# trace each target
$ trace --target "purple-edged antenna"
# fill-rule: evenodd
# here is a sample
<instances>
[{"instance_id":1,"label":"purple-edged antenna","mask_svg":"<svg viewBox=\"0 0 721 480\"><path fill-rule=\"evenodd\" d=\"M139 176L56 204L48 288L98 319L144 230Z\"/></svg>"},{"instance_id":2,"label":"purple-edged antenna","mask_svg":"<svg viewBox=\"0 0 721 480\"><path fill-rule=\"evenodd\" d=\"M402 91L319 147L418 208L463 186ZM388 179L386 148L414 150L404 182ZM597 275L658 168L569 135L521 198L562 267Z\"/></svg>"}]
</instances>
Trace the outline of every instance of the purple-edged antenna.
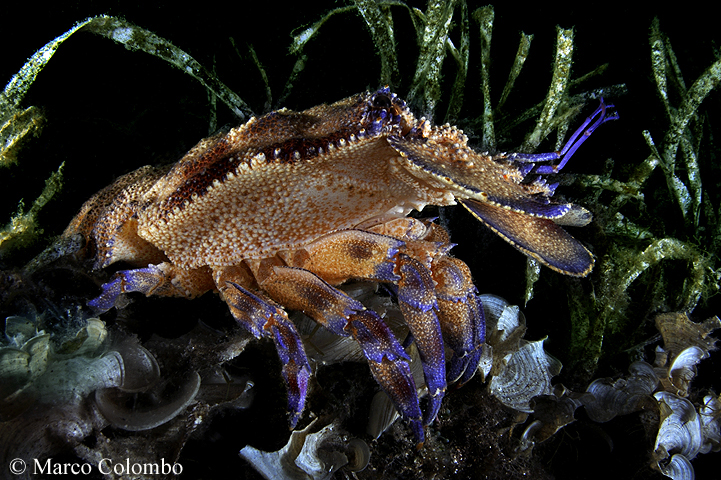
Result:
<instances>
[{"instance_id":1,"label":"purple-edged antenna","mask_svg":"<svg viewBox=\"0 0 721 480\"><path fill-rule=\"evenodd\" d=\"M536 167L533 172L539 174L545 174L556 173L562 169L577 150L583 143L595 130L599 126L605 122L618 119L619 115L617 113L607 116L606 113L607 108L613 108L615 105L606 105L601 97L599 106L584 122L574 133L564 146L561 151L535 154L515 153L508 156L509 159L520 162L527 163L532 163L557 160L561 158L561 162L556 165L541 165Z\"/></svg>"}]
</instances>

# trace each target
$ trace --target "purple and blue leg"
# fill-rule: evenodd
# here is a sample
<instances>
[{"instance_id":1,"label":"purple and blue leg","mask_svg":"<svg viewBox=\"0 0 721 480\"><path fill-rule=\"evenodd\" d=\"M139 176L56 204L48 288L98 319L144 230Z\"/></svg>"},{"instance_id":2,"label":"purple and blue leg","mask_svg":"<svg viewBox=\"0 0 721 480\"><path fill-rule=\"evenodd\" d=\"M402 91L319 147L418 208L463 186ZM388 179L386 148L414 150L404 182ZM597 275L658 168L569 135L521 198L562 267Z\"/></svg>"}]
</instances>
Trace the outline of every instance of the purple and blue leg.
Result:
<instances>
[{"instance_id":1,"label":"purple and blue leg","mask_svg":"<svg viewBox=\"0 0 721 480\"><path fill-rule=\"evenodd\" d=\"M398 284L398 297L402 313L419 350L430 397L429 404L423 417L425 424L429 424L435 419L446 389L444 346L439 321L436 314L437 308L434 291L434 284L429 271L423 264L407 255L397 252L404 247L415 251L414 246L423 242L405 242L388 236L361 230L347 230L326 236L308 247L309 260L295 266L308 269L325 279L334 279L334 284L349 278L358 278ZM426 242L434 251L439 249L437 242Z\"/></svg>"},{"instance_id":2,"label":"purple and blue leg","mask_svg":"<svg viewBox=\"0 0 721 480\"><path fill-rule=\"evenodd\" d=\"M419 447L424 443L424 434L415 383L411 374L408 356L392 332L375 312L366 309L363 305L332 286L310 271L296 267L276 266L268 276L260 282L261 287L275 300L287 308L301 311L335 334L343 336L352 336L360 345L376 380L394 403L402 416L409 421Z\"/></svg>"},{"instance_id":3,"label":"purple and blue leg","mask_svg":"<svg viewBox=\"0 0 721 480\"><path fill-rule=\"evenodd\" d=\"M337 283L349 278L358 278L398 284L398 297L401 310L419 351L429 395L428 405L423 416L424 425L430 424L436 417L446 390L445 354L440 324L436 313L437 307L434 290L435 286L429 270L419 261L399 251L405 248L408 252L413 251L419 258L447 250L448 246L442 246L442 242L404 241L385 235L359 230L348 230L330 235L307 247L310 260L298 265L311 271L326 279L332 278ZM425 248L415 248L423 243Z\"/></svg>"},{"instance_id":4,"label":"purple and blue leg","mask_svg":"<svg viewBox=\"0 0 721 480\"><path fill-rule=\"evenodd\" d=\"M398 254L398 265L401 278L398 283L398 299L400 308L419 351L429 395L428 407L423 415L424 424L429 425L436 417L446 390L446 375L444 346L440 324L436 312L438 308L435 293L435 286L430 271L420 262L404 254Z\"/></svg>"},{"instance_id":5,"label":"purple and blue leg","mask_svg":"<svg viewBox=\"0 0 721 480\"><path fill-rule=\"evenodd\" d=\"M234 318L257 338L268 337L273 338L280 358L283 364L283 375L287 386L291 428L295 427L304 407L310 370L301 339L295 327L282 309L243 288L237 283L223 280L218 288L223 294ZM169 263L163 263L142 268L117 272L111 281L102 286L104 292L87 304L97 312L106 311L113 307L121 294L131 292L137 292L149 295L175 296L192 298L215 288L211 272L206 268L191 270L180 269Z\"/></svg>"},{"instance_id":6,"label":"purple and blue leg","mask_svg":"<svg viewBox=\"0 0 721 480\"><path fill-rule=\"evenodd\" d=\"M289 422L291 429L295 428L305 406L308 382L311 372L305 352L302 340L295 326L284 311L267 300L247 290L240 285L226 279L224 288L219 288L223 294L225 299L234 318L257 338L268 337L273 339L279 357L283 365L282 372L288 394L288 408L290 416Z\"/></svg>"},{"instance_id":7,"label":"purple and blue leg","mask_svg":"<svg viewBox=\"0 0 721 480\"><path fill-rule=\"evenodd\" d=\"M442 330L447 343L454 353L450 361L447 376L448 383L454 383L457 388L468 382L474 375L480 363L483 345L485 341L485 322L482 305L476 294L476 289L473 283L470 271L466 264L457 259L449 257L442 257L433 263L432 274L437 284L436 295L439 308L439 316Z\"/></svg>"},{"instance_id":8,"label":"purple and blue leg","mask_svg":"<svg viewBox=\"0 0 721 480\"><path fill-rule=\"evenodd\" d=\"M431 272L420 262L398 251L406 245L403 241L384 235L361 230L348 230L329 235L304 248L308 256L293 266L305 269L336 284L351 278L397 283L400 307L420 354L430 398L423 419L423 424L429 424L435 419L446 389L445 356L440 324L436 314L437 307ZM417 396L409 390L412 379L405 370L407 357L389 330L387 334L380 331L373 337L358 337L381 386L391 383L395 386L391 388L384 387L404 416L410 419L417 436L422 430L416 419ZM383 349L369 348L371 338L383 339ZM394 352L386 362L381 362L377 352ZM347 327L356 332L357 321L351 317ZM382 367L386 369L393 367L393 376L378 370ZM331 325L329 329L336 332L340 327ZM374 323L379 329L382 324L379 319ZM318 317L331 318L327 312ZM266 281L261 284L266 289ZM286 300L279 302L287 305ZM352 305L351 310L359 307Z\"/></svg>"},{"instance_id":9,"label":"purple and blue leg","mask_svg":"<svg viewBox=\"0 0 721 480\"><path fill-rule=\"evenodd\" d=\"M154 265L150 265L146 268L120 271L115 274L111 281L102 285L102 293L97 297L89 301L88 305L98 313L102 313L114 307L121 294L129 292L140 292L150 296L165 280L165 276L158 266Z\"/></svg>"},{"instance_id":10,"label":"purple and blue leg","mask_svg":"<svg viewBox=\"0 0 721 480\"><path fill-rule=\"evenodd\" d=\"M409 420L418 448L422 447L424 440L424 433L421 421L421 413L417 397L416 386L408 363L410 359L391 331L374 311L364 310L351 317L346 329L350 331L354 339L359 342L367 359L374 378L384 389L403 416Z\"/></svg>"},{"instance_id":11,"label":"purple and blue leg","mask_svg":"<svg viewBox=\"0 0 721 480\"><path fill-rule=\"evenodd\" d=\"M114 307L121 293L138 292L146 295L169 296L192 298L201 295L214 287L209 270L205 268L191 270L181 269L169 263L166 262L137 269L118 271L110 281L102 285L102 293L97 297L89 301L88 305L98 313L104 312Z\"/></svg>"},{"instance_id":12,"label":"purple and blue leg","mask_svg":"<svg viewBox=\"0 0 721 480\"><path fill-rule=\"evenodd\" d=\"M545 174L556 173L561 170L570 159L576 151L595 130L599 126L608 121L615 120L619 118L618 114L607 115L607 109L615 106L613 105L606 105L601 97L599 107L594 111L574 133L559 152L554 152L535 154L514 153L507 158L524 163L528 163L533 164L539 162L561 160L557 165L540 165L535 167L532 165L527 166L528 172L532 171L538 174Z\"/></svg>"}]
</instances>

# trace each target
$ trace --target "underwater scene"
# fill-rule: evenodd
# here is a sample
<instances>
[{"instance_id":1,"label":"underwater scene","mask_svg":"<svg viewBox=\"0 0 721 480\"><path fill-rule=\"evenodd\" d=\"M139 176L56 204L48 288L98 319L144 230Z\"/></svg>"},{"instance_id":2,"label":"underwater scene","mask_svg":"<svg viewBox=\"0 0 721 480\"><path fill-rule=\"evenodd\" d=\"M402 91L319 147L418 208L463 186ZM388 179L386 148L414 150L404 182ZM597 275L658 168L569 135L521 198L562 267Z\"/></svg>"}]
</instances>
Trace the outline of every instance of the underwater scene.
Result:
<instances>
[{"instance_id":1,"label":"underwater scene","mask_svg":"<svg viewBox=\"0 0 721 480\"><path fill-rule=\"evenodd\" d=\"M2 40L0 115L0 390L0 478L478 479L715 478L721 446L721 363L716 343L720 333L721 169L717 126L721 121L721 42L710 14L688 8L625 11L599 2L572 9L461 1L347 0L294 6L223 4L194 5L71 4L51 13L26 3L9 5Z\"/></svg>"}]
</instances>

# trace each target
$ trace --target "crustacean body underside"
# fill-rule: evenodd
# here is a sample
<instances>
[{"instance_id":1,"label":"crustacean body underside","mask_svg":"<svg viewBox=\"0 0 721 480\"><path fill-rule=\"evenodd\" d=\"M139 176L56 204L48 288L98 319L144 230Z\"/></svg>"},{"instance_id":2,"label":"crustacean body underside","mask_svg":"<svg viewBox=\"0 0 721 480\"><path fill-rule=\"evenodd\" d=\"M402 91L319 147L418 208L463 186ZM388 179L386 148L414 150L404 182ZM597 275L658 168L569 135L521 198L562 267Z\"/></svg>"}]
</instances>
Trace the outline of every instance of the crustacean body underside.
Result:
<instances>
[{"instance_id":1,"label":"crustacean body underside","mask_svg":"<svg viewBox=\"0 0 721 480\"><path fill-rule=\"evenodd\" d=\"M585 277L594 263L591 253L558 225L586 225L591 214L576 205L550 202L554 187L541 180L528 181L527 174L555 172L596 127L608 119L603 102L559 154L485 156L470 149L462 132L451 126L436 127L414 117L402 100L385 88L300 112L279 110L199 143L172 167L145 167L126 175L87 201L64 235L82 234L88 242L85 251L100 269L122 260L135 268L117 272L90 305L100 312L111 308L124 291L191 298L212 290L220 292L235 319L256 337L272 337L282 361L292 428L303 413L310 370L302 340L285 310L300 310L337 335L351 336L360 344L375 378L411 425L419 446L424 440L423 426L435 419L448 382L463 384L473 376L479 364L485 332L483 312L467 265L447 254L451 246L446 230L432 223L407 217L409 212L431 205L450 205L460 202L478 218L520 250L560 273ZM406 351L378 315L335 287L351 279L386 283L395 294L413 340L419 349L428 391L426 406L421 410ZM447 366L444 351L446 343L454 353ZM561 160L557 166L535 164L547 160Z\"/></svg>"}]
</instances>

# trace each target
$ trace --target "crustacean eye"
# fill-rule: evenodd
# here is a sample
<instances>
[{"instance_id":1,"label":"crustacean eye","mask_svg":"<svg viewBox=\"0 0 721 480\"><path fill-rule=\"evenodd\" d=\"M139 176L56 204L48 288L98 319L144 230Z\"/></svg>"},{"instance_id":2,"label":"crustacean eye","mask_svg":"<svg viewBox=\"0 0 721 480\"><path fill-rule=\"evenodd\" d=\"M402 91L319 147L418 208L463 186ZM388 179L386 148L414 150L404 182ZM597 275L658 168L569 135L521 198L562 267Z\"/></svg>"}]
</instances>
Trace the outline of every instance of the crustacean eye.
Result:
<instances>
[{"instance_id":1,"label":"crustacean eye","mask_svg":"<svg viewBox=\"0 0 721 480\"><path fill-rule=\"evenodd\" d=\"M390 108L392 104L391 100L389 96L384 94L378 94L373 97L372 101L374 107L379 108Z\"/></svg>"}]
</instances>

